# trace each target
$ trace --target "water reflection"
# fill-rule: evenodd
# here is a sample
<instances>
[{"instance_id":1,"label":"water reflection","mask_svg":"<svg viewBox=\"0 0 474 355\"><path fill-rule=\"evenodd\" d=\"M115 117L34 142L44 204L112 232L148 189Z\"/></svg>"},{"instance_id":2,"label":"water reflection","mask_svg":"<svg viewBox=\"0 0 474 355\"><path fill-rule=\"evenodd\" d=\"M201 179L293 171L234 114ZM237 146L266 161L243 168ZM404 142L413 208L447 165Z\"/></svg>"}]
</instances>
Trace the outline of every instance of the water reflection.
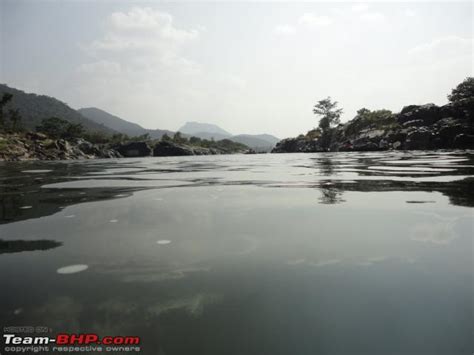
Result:
<instances>
[{"instance_id":1,"label":"water reflection","mask_svg":"<svg viewBox=\"0 0 474 355\"><path fill-rule=\"evenodd\" d=\"M17 253L26 251L45 250L56 248L62 245L62 243L52 240L4 240L0 239L0 254L9 253Z\"/></svg>"},{"instance_id":2,"label":"water reflection","mask_svg":"<svg viewBox=\"0 0 474 355\"><path fill-rule=\"evenodd\" d=\"M0 178L0 223L7 223L54 214L71 205L108 199L125 198L139 190L185 186L246 185L279 187L309 187L319 189L321 194L319 201L324 204L334 204L344 202L344 191L438 191L449 197L451 204L474 207L474 159L472 154L460 152L444 153L356 153L294 154L295 158L285 162L280 155L269 155L245 158L219 157L219 162L212 161L208 157L192 158L203 160L181 159L115 160L99 162L39 162L1 163Z\"/></svg>"},{"instance_id":3,"label":"water reflection","mask_svg":"<svg viewBox=\"0 0 474 355\"><path fill-rule=\"evenodd\" d=\"M0 247L8 242L10 253L0 255L0 275L2 282L0 320L3 325L46 325L55 331L142 336L143 354L303 354L466 354L473 349L472 258L473 156L468 152L360 153L294 154L131 159L105 161L0 163ZM15 247L30 252L12 253Z\"/></svg>"}]
</instances>

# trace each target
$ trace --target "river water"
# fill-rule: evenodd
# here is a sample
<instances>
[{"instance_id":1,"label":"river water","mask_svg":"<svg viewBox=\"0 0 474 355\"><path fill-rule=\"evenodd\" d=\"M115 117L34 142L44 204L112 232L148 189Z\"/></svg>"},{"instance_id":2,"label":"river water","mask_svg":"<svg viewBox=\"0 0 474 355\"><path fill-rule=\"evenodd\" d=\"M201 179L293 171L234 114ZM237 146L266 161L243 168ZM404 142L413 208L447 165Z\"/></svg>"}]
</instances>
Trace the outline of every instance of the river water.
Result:
<instances>
[{"instance_id":1,"label":"river water","mask_svg":"<svg viewBox=\"0 0 474 355\"><path fill-rule=\"evenodd\" d=\"M473 309L474 154L459 152L336 153L206 156L81 161L0 163L0 325L5 326L45 326L54 334L66 332L140 336L142 354L268 355L339 354L473 354Z\"/></svg>"}]
</instances>

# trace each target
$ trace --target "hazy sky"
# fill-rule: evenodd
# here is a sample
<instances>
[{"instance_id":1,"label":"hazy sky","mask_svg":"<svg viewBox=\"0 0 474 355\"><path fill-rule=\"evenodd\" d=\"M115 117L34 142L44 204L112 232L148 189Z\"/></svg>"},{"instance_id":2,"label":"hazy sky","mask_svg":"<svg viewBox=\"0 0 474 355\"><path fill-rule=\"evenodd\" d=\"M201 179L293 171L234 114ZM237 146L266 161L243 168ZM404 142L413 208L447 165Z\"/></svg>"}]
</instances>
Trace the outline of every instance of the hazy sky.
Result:
<instances>
[{"instance_id":1,"label":"hazy sky","mask_svg":"<svg viewBox=\"0 0 474 355\"><path fill-rule=\"evenodd\" d=\"M227 3L107 1L35 1L1 0L0 82L31 92L54 96L75 108L95 106L147 127L176 130L188 120L214 123L234 133L269 133L284 137L302 134L318 124L311 108L317 100L330 96L338 101L344 110L343 121L351 119L359 108L400 110L404 105L432 102L443 105L451 88L473 73L473 2L443 2L354 3L331 2L301 3L287 2Z\"/></svg>"}]
</instances>

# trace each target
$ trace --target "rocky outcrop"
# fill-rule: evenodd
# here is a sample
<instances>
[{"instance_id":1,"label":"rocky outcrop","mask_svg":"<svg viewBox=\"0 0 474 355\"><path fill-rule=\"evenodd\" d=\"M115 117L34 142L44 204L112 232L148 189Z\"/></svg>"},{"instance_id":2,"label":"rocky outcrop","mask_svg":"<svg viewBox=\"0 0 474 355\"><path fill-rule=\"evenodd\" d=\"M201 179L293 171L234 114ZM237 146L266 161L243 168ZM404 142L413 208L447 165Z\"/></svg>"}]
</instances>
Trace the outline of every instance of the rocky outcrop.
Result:
<instances>
[{"instance_id":1,"label":"rocky outcrop","mask_svg":"<svg viewBox=\"0 0 474 355\"><path fill-rule=\"evenodd\" d=\"M229 145L224 145L216 147L204 147L189 144L187 140L185 144L169 141L157 141L153 147L151 142L141 141L126 142L111 144L94 144L82 138L60 139L52 139L42 133L32 132L26 133L0 134L0 160L6 160L10 161L21 160L59 160L105 158L134 157L163 156L211 155L222 154L248 153L252 151L247 147L233 142Z\"/></svg>"},{"instance_id":2,"label":"rocky outcrop","mask_svg":"<svg viewBox=\"0 0 474 355\"><path fill-rule=\"evenodd\" d=\"M154 146L153 151L153 156L180 156L195 155L192 149L186 146L181 145L168 141L160 141Z\"/></svg>"},{"instance_id":3,"label":"rocky outcrop","mask_svg":"<svg viewBox=\"0 0 474 355\"><path fill-rule=\"evenodd\" d=\"M140 142L129 142L120 144L114 147L122 156L127 157L143 157L150 156L152 152L152 150L148 144L147 142L142 141Z\"/></svg>"},{"instance_id":4,"label":"rocky outcrop","mask_svg":"<svg viewBox=\"0 0 474 355\"><path fill-rule=\"evenodd\" d=\"M176 143L171 141L160 141L156 143L153 149L153 156L178 156L201 155L209 155L221 154L225 153L217 149L209 148L199 147Z\"/></svg>"},{"instance_id":5,"label":"rocky outcrop","mask_svg":"<svg viewBox=\"0 0 474 355\"><path fill-rule=\"evenodd\" d=\"M366 121L358 115L352 120L335 128L331 138L330 151L365 151L388 150L418 150L441 149L474 149L474 129L473 124L474 116L472 107L466 104L455 104L451 103L440 107L433 104L419 105L411 105L403 108L400 113L387 116L379 120ZM324 151L319 143L319 139L311 139L307 136L301 135L296 138L288 138L278 142L272 153L293 152L317 152Z\"/></svg>"},{"instance_id":6,"label":"rocky outcrop","mask_svg":"<svg viewBox=\"0 0 474 355\"><path fill-rule=\"evenodd\" d=\"M283 153L288 152L286 153L297 152L318 152L323 150L319 143L318 144L318 139L312 139L302 136L294 138L290 138L284 139L277 143L275 147L272 151L272 153Z\"/></svg>"},{"instance_id":7,"label":"rocky outcrop","mask_svg":"<svg viewBox=\"0 0 474 355\"><path fill-rule=\"evenodd\" d=\"M68 140L62 139L50 139L44 134L33 132L29 132L25 134L0 134L0 160L16 161L17 160L59 160L82 159L105 158L117 158L122 156L116 150L108 148L106 145L99 145L93 144L81 138Z\"/></svg>"}]
</instances>

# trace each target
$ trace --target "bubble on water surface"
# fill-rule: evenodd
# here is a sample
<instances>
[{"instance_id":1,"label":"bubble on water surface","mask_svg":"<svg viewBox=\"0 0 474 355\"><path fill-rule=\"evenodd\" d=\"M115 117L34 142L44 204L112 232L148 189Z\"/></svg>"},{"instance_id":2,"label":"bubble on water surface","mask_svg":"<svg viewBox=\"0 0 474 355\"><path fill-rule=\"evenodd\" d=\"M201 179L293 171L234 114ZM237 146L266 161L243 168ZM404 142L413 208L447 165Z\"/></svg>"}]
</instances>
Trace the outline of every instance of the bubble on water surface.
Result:
<instances>
[{"instance_id":1,"label":"bubble on water surface","mask_svg":"<svg viewBox=\"0 0 474 355\"><path fill-rule=\"evenodd\" d=\"M108 222L113 223L117 223L118 221L118 219L112 219Z\"/></svg>"},{"instance_id":2,"label":"bubble on water surface","mask_svg":"<svg viewBox=\"0 0 474 355\"><path fill-rule=\"evenodd\" d=\"M22 313L23 311L23 309L21 308L17 308L19 309L15 309L13 312L14 315L18 315Z\"/></svg>"},{"instance_id":3,"label":"bubble on water surface","mask_svg":"<svg viewBox=\"0 0 474 355\"><path fill-rule=\"evenodd\" d=\"M82 264L78 264L74 265L71 265L59 268L57 271L58 274L71 274L81 272L86 270L87 268L88 270L88 265Z\"/></svg>"},{"instance_id":4,"label":"bubble on water surface","mask_svg":"<svg viewBox=\"0 0 474 355\"><path fill-rule=\"evenodd\" d=\"M73 214L69 215L66 215L65 218L73 218L76 216Z\"/></svg>"},{"instance_id":5,"label":"bubble on water surface","mask_svg":"<svg viewBox=\"0 0 474 355\"><path fill-rule=\"evenodd\" d=\"M171 241L169 240L158 240L156 243L160 245L166 245L171 243Z\"/></svg>"},{"instance_id":6,"label":"bubble on water surface","mask_svg":"<svg viewBox=\"0 0 474 355\"><path fill-rule=\"evenodd\" d=\"M20 209L30 209L34 206L21 206Z\"/></svg>"}]
</instances>

